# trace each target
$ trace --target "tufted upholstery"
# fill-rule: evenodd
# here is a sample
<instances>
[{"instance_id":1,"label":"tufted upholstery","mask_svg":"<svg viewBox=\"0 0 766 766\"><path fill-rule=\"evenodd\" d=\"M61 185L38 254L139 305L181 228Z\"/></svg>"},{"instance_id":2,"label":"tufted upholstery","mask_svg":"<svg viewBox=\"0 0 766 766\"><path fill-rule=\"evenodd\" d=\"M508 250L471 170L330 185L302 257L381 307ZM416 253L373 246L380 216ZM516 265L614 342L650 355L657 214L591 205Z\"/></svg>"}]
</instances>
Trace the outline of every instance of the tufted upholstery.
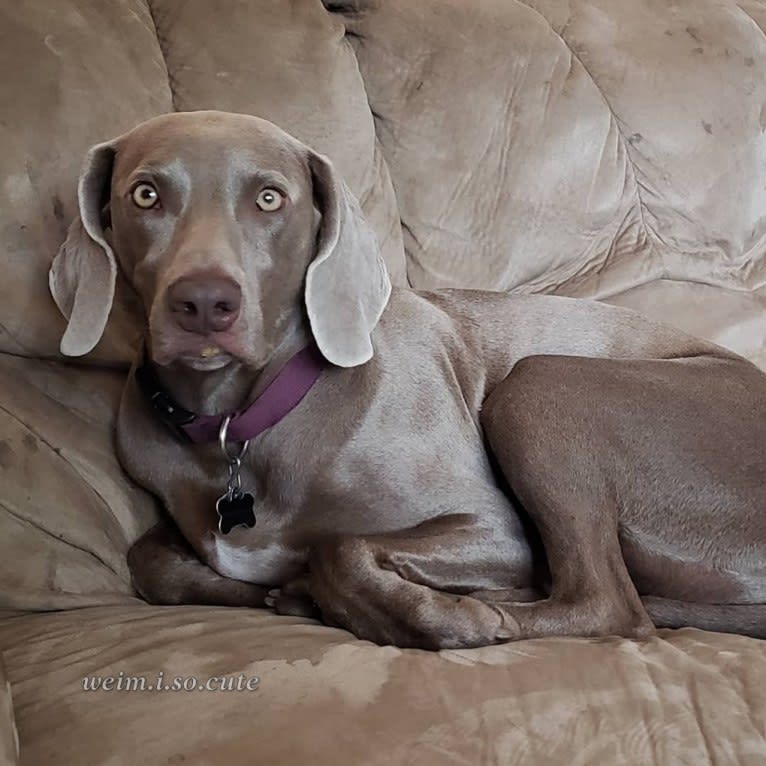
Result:
<instances>
[{"instance_id":1,"label":"tufted upholstery","mask_svg":"<svg viewBox=\"0 0 766 766\"><path fill-rule=\"evenodd\" d=\"M271 119L333 159L354 190L375 229L394 282L420 288L459 286L592 297L629 306L735 349L766 368L766 4L761 0L639 0L317 0L22 0L0 6L0 178L0 233L3 245L0 287L0 607L10 613L111 605L116 610L18 617L0 623L25 763L134 763L130 737L109 733L136 720L135 739L152 738L152 763L176 763L185 759L183 738L161 738L184 704L157 703L158 718L140 716L134 699L77 696L66 667L134 672L171 662L176 643L197 635L186 673L214 666L216 655L230 671L256 661L264 678L284 643L313 696L324 682L318 646L330 642L337 665L360 663L350 684L373 690L364 705L331 694L300 703L300 682L257 699L311 716L310 740L300 740L300 726L269 742L270 764L286 753L335 763L332 737L321 737L322 722L337 729L334 704L347 725L384 726L384 738L354 740L353 762L375 762L365 743L398 762L459 763L553 763L591 742L582 763L668 763L690 752L688 763L755 763L766 750L766 698L745 683L746 668L766 670L762 644L693 632L668 635L637 650L630 642L582 643L535 642L528 652L553 671L523 670L523 695L498 711L492 678L511 683L527 650L519 646L443 658L408 653L389 666L385 650L259 613L242 622L269 637L254 648L236 619L198 610L168 613L142 605L132 591L124 558L129 544L158 517L152 499L125 479L112 453L111 432L124 371L135 346L134 310L126 293L116 306L105 338L85 361L63 364L57 350L64 324L48 295L46 272L75 212L75 179L86 148L160 112L211 108L254 113ZM439 688L412 703L431 706L432 714L421 728L397 709L397 695L380 692L386 710L377 718L369 706L386 683L399 694L419 672ZM241 734L253 712L232 717L228 763L247 763L258 742ZM0 764L14 758L10 698L0 690ZM612 669L620 704L611 707L587 680L602 662ZM556 700L569 723L552 730L536 721ZM713 697L703 691L713 666L730 675ZM557 662L585 662L581 675L565 675L557 691ZM136 624L161 634L158 643L136 644ZM466 676L452 673L452 662L480 665L484 672ZM208 620L222 620L217 642L202 641ZM450 728L467 683L471 708ZM214 763L213 755L190 747L188 762ZM91 748L81 740L97 723L102 739ZM671 695L677 715L665 716L661 694Z\"/></svg>"}]
</instances>

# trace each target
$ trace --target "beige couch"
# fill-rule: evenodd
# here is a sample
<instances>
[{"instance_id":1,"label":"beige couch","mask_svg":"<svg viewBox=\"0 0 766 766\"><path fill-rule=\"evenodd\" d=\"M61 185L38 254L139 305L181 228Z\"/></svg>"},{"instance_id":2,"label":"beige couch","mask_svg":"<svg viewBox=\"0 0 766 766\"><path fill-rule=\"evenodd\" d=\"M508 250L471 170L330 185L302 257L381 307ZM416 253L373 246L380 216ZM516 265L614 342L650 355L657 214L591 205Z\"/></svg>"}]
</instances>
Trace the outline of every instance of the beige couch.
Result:
<instances>
[{"instance_id":1,"label":"beige couch","mask_svg":"<svg viewBox=\"0 0 766 766\"><path fill-rule=\"evenodd\" d=\"M132 592L124 554L158 516L153 500L124 477L113 454L110 429L135 338L128 298L117 307L103 343L81 364L63 363L56 350L63 324L47 293L46 270L75 211L75 180L84 150L148 117L175 109L217 108L265 115L333 158L360 198L379 236L394 280L420 288L450 285L592 297L630 306L726 345L766 366L766 2L753 0L388 0L321 3L317 0L16 0L0 7L0 160L2 164L0 316L0 482L0 763L45 764L622 764L766 764L766 642L693 630L664 631L649 641L550 639L468 651L426 652L377 647L336 629L259 610L149 607ZM258 676L253 692L83 691L85 676L157 676Z\"/></svg>"}]
</instances>

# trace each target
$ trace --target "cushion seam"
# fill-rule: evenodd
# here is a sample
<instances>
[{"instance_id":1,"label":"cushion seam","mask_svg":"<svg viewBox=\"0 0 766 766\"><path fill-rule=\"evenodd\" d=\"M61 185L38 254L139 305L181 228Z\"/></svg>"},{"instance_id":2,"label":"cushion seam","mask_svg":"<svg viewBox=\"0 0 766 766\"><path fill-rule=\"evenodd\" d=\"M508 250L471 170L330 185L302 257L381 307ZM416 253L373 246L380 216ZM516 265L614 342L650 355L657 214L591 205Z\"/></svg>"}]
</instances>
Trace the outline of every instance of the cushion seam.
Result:
<instances>
[{"instance_id":1,"label":"cushion seam","mask_svg":"<svg viewBox=\"0 0 766 766\"><path fill-rule=\"evenodd\" d=\"M153 26L157 42L158 48L160 52L165 70L168 88L171 99L171 107L174 112L178 111L176 100L176 84L168 66L168 59L166 47L166 42L161 36L154 9L152 4L152 0L145 0L147 11Z\"/></svg>"}]
</instances>

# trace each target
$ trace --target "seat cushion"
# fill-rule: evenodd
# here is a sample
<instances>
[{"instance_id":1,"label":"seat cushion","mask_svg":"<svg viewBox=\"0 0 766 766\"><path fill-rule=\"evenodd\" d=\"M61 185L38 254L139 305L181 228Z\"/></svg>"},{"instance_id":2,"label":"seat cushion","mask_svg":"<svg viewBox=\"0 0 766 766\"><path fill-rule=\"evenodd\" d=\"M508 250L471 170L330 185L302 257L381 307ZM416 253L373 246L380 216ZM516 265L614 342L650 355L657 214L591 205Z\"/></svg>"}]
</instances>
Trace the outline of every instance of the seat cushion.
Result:
<instances>
[{"instance_id":1,"label":"seat cushion","mask_svg":"<svg viewBox=\"0 0 766 766\"><path fill-rule=\"evenodd\" d=\"M612 766L646 764L762 764L766 746L766 642L693 630L667 631L641 643L627 640L544 639L471 650L432 652L380 647L310 621L277 616L263 610L190 607L94 607L62 613L16 617L0 622L0 643L11 683L22 752L27 763L93 765L146 764L340 764L472 764L580 764ZM163 685L178 676L204 681L212 677L259 678L254 691L83 691L84 677L145 677L148 685L163 671Z\"/></svg>"}]
</instances>

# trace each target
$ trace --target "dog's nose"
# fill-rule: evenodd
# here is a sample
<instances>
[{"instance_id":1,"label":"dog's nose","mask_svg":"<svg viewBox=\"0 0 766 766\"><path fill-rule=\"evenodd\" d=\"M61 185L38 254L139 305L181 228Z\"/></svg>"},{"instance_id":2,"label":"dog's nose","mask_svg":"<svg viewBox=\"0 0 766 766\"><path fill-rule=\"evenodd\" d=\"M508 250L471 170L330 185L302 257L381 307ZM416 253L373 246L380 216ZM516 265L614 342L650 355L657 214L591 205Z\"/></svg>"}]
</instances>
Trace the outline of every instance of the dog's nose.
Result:
<instances>
[{"instance_id":1,"label":"dog's nose","mask_svg":"<svg viewBox=\"0 0 766 766\"><path fill-rule=\"evenodd\" d=\"M168 290L167 296L169 309L175 321L183 330L199 334L224 331L230 328L238 316L241 304L241 290L238 284L228 278L205 276L184 277L173 283Z\"/></svg>"}]
</instances>

